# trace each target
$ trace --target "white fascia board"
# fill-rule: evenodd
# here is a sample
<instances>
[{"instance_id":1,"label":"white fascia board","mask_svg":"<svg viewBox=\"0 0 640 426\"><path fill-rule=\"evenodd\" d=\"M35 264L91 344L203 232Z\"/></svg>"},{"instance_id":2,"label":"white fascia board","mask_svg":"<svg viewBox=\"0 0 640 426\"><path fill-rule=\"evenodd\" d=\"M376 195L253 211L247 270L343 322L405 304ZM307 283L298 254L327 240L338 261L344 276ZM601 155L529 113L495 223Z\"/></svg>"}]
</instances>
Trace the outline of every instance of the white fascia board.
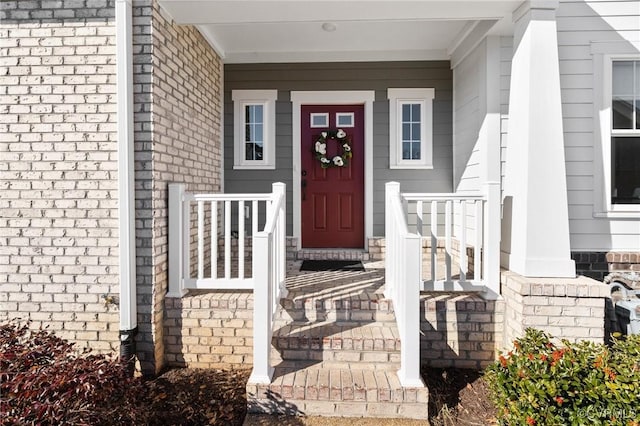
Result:
<instances>
[{"instance_id":1,"label":"white fascia board","mask_svg":"<svg viewBox=\"0 0 640 426\"><path fill-rule=\"evenodd\" d=\"M451 69L455 68L460 62L480 44L498 21L499 20L487 20L485 21L477 21L470 27L465 27L461 32L454 42L447 50L448 55L451 57Z\"/></svg>"},{"instance_id":2,"label":"white fascia board","mask_svg":"<svg viewBox=\"0 0 640 426\"><path fill-rule=\"evenodd\" d=\"M225 51L223 47L218 43L216 39L207 26L201 25L195 26L205 39L218 55L221 59L225 60Z\"/></svg>"}]
</instances>

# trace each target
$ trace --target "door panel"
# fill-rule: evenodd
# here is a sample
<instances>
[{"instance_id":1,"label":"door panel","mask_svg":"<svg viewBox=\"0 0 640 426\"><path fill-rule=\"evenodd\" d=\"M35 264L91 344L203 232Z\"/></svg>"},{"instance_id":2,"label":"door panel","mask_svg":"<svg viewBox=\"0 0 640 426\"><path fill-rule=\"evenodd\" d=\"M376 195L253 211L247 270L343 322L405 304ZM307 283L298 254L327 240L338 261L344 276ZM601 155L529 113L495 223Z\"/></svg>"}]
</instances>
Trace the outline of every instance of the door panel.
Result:
<instances>
[{"instance_id":1,"label":"door panel","mask_svg":"<svg viewBox=\"0 0 640 426\"><path fill-rule=\"evenodd\" d=\"M307 248L362 248L364 244L364 105L332 106L321 105L317 106L301 106L301 161L302 169L301 184L302 204L301 208L302 218L302 247ZM320 162L315 156L315 143L323 131L337 131L336 118L337 113L352 113L354 117L354 127L342 127L350 141L353 155L344 167L322 168ZM325 112L329 117L329 126L325 128L310 128L310 115ZM343 149L335 139L326 139L327 159L343 153Z\"/></svg>"}]
</instances>

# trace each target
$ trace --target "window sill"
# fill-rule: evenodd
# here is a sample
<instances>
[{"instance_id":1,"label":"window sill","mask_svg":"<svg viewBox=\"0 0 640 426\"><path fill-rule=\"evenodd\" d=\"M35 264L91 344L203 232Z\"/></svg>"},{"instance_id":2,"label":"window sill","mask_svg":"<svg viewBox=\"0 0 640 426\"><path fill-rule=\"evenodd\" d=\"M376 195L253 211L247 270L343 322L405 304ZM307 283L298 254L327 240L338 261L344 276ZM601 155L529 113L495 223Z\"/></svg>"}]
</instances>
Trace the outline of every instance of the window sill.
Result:
<instances>
[{"instance_id":1,"label":"window sill","mask_svg":"<svg viewBox=\"0 0 640 426\"><path fill-rule=\"evenodd\" d=\"M274 170L276 169L275 165L267 164L258 164L254 165L234 165L233 168L235 170Z\"/></svg>"},{"instance_id":2,"label":"window sill","mask_svg":"<svg viewBox=\"0 0 640 426\"><path fill-rule=\"evenodd\" d=\"M409 170L429 170L433 169L433 165L428 165L408 164L398 164L394 165L390 165L389 167L390 169Z\"/></svg>"},{"instance_id":3,"label":"window sill","mask_svg":"<svg viewBox=\"0 0 640 426\"><path fill-rule=\"evenodd\" d=\"M623 211L616 211L596 212L592 213L594 218L599 218L622 219L640 219L640 205L636 209L632 209Z\"/></svg>"}]
</instances>

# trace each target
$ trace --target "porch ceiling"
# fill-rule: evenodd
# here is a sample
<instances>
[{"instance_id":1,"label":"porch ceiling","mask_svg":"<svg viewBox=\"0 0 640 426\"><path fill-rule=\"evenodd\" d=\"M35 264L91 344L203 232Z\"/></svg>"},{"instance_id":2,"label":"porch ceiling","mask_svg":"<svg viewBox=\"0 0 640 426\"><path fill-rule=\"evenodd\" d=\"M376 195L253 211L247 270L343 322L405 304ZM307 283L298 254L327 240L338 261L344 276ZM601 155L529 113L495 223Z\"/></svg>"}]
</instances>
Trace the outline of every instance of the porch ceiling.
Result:
<instances>
[{"instance_id":1,"label":"porch ceiling","mask_svg":"<svg viewBox=\"0 0 640 426\"><path fill-rule=\"evenodd\" d=\"M344 1L288 0L281 1L263 0L159 0L160 5L178 24L195 24L227 63L291 62L369 61L410 60L435 60L448 59L470 34L479 35L474 30L482 23L482 27L494 33L510 32L511 13L522 1L438 0L387 1L352 0ZM334 31L323 30L323 24L333 25Z\"/></svg>"}]
</instances>

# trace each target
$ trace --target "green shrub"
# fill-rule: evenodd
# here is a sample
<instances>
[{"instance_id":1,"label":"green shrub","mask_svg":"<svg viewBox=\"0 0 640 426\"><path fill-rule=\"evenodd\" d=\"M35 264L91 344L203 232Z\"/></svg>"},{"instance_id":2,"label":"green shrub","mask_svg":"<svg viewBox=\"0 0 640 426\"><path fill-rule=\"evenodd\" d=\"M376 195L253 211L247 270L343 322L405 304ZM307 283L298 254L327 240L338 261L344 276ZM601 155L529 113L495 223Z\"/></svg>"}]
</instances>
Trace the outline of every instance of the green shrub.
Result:
<instances>
[{"instance_id":1,"label":"green shrub","mask_svg":"<svg viewBox=\"0 0 640 426\"><path fill-rule=\"evenodd\" d=\"M515 340L513 351L500 355L498 360L487 369L485 375L498 410L499 423L503 425L613 425L640 426L640 336L631 336L624 340L615 340L611 347L589 342L572 343L563 340L561 346L554 344L548 334L534 329L527 329L524 338Z\"/></svg>"}]
</instances>

